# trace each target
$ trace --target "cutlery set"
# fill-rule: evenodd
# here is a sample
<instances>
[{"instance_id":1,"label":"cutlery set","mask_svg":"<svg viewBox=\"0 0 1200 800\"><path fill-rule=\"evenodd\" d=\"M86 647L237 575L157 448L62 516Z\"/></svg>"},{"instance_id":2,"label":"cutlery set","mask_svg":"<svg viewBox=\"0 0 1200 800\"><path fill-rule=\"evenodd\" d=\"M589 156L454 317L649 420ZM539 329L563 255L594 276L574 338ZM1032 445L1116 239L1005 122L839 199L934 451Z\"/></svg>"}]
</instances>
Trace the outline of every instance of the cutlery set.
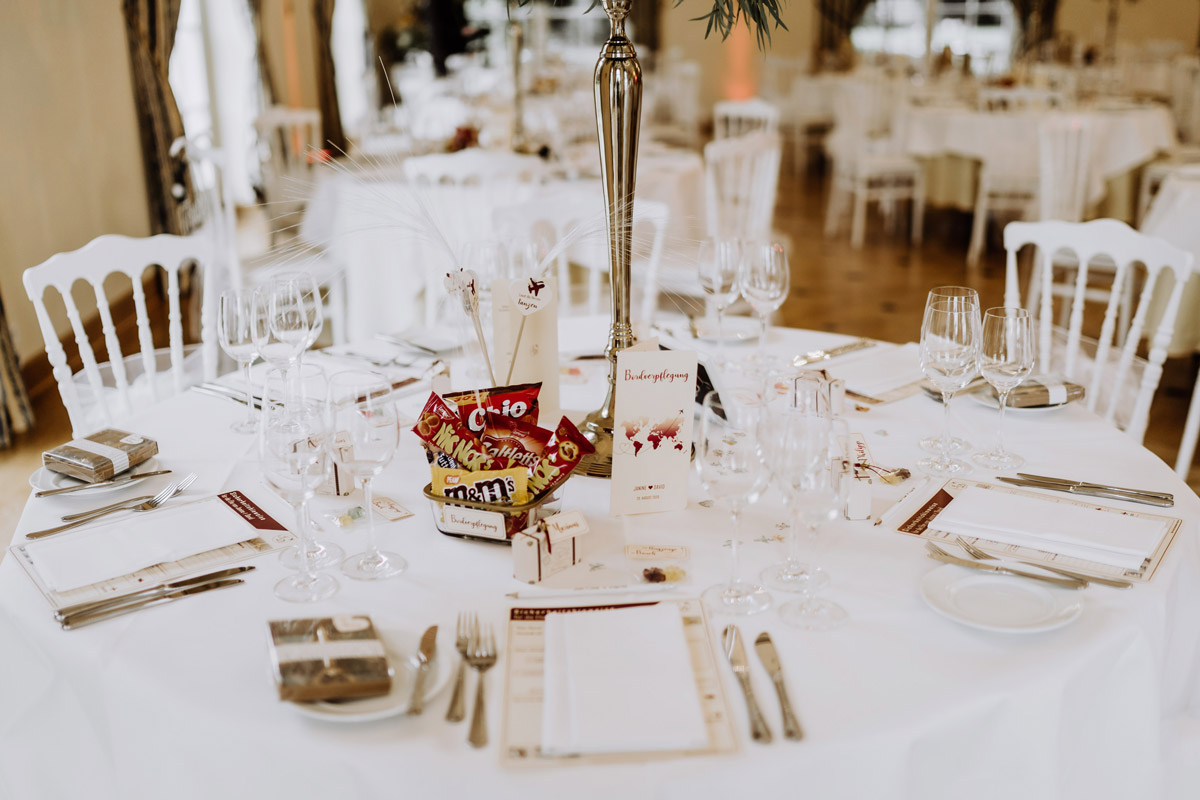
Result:
<instances>
[{"instance_id":1,"label":"cutlery set","mask_svg":"<svg viewBox=\"0 0 1200 800\"><path fill-rule=\"evenodd\" d=\"M255 570L255 566L242 566L178 580L112 598L64 607L55 612L55 616L64 630L72 630L144 609L213 590L240 585L245 581L232 577Z\"/></svg>"},{"instance_id":2,"label":"cutlery set","mask_svg":"<svg viewBox=\"0 0 1200 800\"><path fill-rule=\"evenodd\" d=\"M123 474L108 480L91 483L82 483L77 485L35 492L34 497L39 498L63 495L89 489L105 487L115 488L123 484L146 478L172 473L170 469L132 474Z\"/></svg>"},{"instance_id":3,"label":"cutlery set","mask_svg":"<svg viewBox=\"0 0 1200 800\"><path fill-rule=\"evenodd\" d=\"M107 515L121 511L144 512L156 510L169 500L186 490L197 478L197 473L190 473L188 476L165 487L156 495L123 500L97 509L65 515L61 518L65 524L51 528L27 534L26 539L35 540L50 536L87 524Z\"/></svg>"},{"instance_id":4,"label":"cutlery set","mask_svg":"<svg viewBox=\"0 0 1200 800\"><path fill-rule=\"evenodd\" d=\"M498 652L493 628L489 625L481 626L476 614L460 613L457 620L455 646L460 656L450 703L446 716L446 721L459 722L465 718L466 706L466 670L468 666L478 672L477 690L468 739L469 743L476 748L485 746L488 741L486 716L484 675L498 660Z\"/></svg>"},{"instance_id":5,"label":"cutlery set","mask_svg":"<svg viewBox=\"0 0 1200 800\"><path fill-rule=\"evenodd\" d=\"M1085 589L1092 583L1117 588L1131 588L1133 583L1124 580L1092 576L1042 564L1018 559L1006 560L1001 557L987 552L969 543L960 536L956 542L971 557L967 559L952 554L932 542L926 542L927 556L938 561L977 570L1026 578L1068 589ZM1043 572L1032 572L1024 568L1032 568Z\"/></svg>"},{"instance_id":6,"label":"cutlery set","mask_svg":"<svg viewBox=\"0 0 1200 800\"><path fill-rule=\"evenodd\" d=\"M750 679L750 667L739 629L731 624L724 629L722 637L722 647L744 694L750 720L752 738L759 743L772 742L772 734L756 701ZM781 708L784 728L784 738L797 742L803 738L802 729L794 713L787 693L779 657L769 634L764 632L755 639L755 649L775 688Z\"/></svg>"},{"instance_id":7,"label":"cutlery set","mask_svg":"<svg viewBox=\"0 0 1200 800\"><path fill-rule=\"evenodd\" d=\"M1132 502L1162 507L1172 507L1175 501L1172 494L1129 488L1022 473L1018 473L1016 478L1000 477L1000 481L1014 485L1058 491L1079 495Z\"/></svg>"}]
</instances>

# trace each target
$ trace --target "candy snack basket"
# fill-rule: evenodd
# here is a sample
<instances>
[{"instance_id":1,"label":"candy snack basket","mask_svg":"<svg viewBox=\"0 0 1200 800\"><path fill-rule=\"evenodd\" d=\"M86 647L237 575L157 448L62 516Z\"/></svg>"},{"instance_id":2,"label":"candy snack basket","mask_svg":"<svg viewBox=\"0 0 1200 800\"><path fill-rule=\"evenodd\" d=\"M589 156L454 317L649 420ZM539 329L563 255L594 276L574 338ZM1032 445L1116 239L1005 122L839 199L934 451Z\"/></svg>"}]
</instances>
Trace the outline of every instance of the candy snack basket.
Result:
<instances>
[{"instance_id":1,"label":"candy snack basket","mask_svg":"<svg viewBox=\"0 0 1200 800\"><path fill-rule=\"evenodd\" d=\"M561 508L562 485L541 497L523 504L502 505L447 497L434 494L431 483L425 486L423 492L429 501L435 525L439 531L445 535L509 545L515 533L528 527L541 519L557 514Z\"/></svg>"}]
</instances>

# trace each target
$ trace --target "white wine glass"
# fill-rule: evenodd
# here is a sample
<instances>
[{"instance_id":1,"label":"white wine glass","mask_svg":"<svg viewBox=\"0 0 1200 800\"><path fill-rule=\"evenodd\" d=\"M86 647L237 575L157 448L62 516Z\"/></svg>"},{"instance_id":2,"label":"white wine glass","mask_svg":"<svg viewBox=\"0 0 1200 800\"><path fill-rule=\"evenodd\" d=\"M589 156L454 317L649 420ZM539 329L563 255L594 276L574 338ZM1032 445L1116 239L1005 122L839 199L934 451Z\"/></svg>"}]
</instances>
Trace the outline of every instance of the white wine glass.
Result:
<instances>
[{"instance_id":1,"label":"white wine glass","mask_svg":"<svg viewBox=\"0 0 1200 800\"><path fill-rule=\"evenodd\" d=\"M715 311L717 330L718 364L725 364L724 316L726 309L738 299L740 292L738 281L742 252L742 243L737 239L705 239L700 245L698 257L698 277L702 289L712 300Z\"/></svg>"},{"instance_id":2,"label":"white wine glass","mask_svg":"<svg viewBox=\"0 0 1200 800\"><path fill-rule=\"evenodd\" d=\"M768 317L780 308L787 297L790 285L790 270L786 252L779 242L747 244L743 249L738 282L740 292L759 318L761 329L759 359L764 361L767 357Z\"/></svg>"},{"instance_id":3,"label":"white wine glass","mask_svg":"<svg viewBox=\"0 0 1200 800\"><path fill-rule=\"evenodd\" d=\"M330 575L318 573L309 554L310 530L307 505L316 488L326 476L328 465L325 441L328 435L328 422L322 397L297 397L287 389L288 379L282 372L271 370L264 384L259 451L261 468L266 483L294 508L300 555L297 573L278 581L274 591L279 598L292 602L316 602L333 596L339 589L338 581Z\"/></svg>"},{"instance_id":4,"label":"white wine glass","mask_svg":"<svg viewBox=\"0 0 1200 800\"><path fill-rule=\"evenodd\" d=\"M757 501L769 480L758 438L758 428L763 406L759 397L744 397L731 390L725 390L726 400L719 398L716 392L710 392L702 402L696 458L701 485L710 496L725 503L729 508L732 525L730 543L730 579L709 588L702 593L704 603L714 613L744 615L761 613L771 606L771 596L763 587L742 578L739 557L741 515L746 506Z\"/></svg>"},{"instance_id":5,"label":"white wine glass","mask_svg":"<svg viewBox=\"0 0 1200 800\"><path fill-rule=\"evenodd\" d=\"M314 277L308 272L285 272L269 278L270 328L273 335L288 346L290 365L299 364L304 351L314 344L323 328L324 320L320 290Z\"/></svg>"},{"instance_id":6,"label":"white wine glass","mask_svg":"<svg viewBox=\"0 0 1200 800\"><path fill-rule=\"evenodd\" d=\"M1012 307L997 307L986 310L983 319L979 361L981 374L996 391L999 399L999 416L996 447L988 453L975 453L972 460L984 468L1000 471L1016 469L1024 464L1023 458L1006 450L1004 443L1004 419L1009 393L1031 374L1034 362L1034 348L1032 322L1028 310Z\"/></svg>"},{"instance_id":7,"label":"white wine glass","mask_svg":"<svg viewBox=\"0 0 1200 800\"><path fill-rule=\"evenodd\" d=\"M952 435L947 427L943 432L922 438L919 442L920 447L927 452L937 454L944 453L950 455L966 453L972 449L972 445L964 439ZM981 305L976 290L960 286L942 286L931 289L927 296L926 312L933 303L943 301L961 305L973 305L977 308ZM953 407L954 393L951 393L949 408L946 413L952 415Z\"/></svg>"},{"instance_id":8,"label":"white wine glass","mask_svg":"<svg viewBox=\"0 0 1200 800\"><path fill-rule=\"evenodd\" d=\"M238 290L230 289L222 292L218 299L217 320L218 341L222 349L228 356L236 361L245 381L247 414L245 419L231 424L231 429L239 433L249 434L257 431L258 423L253 394L251 366L259 354L253 335L253 309L250 295Z\"/></svg>"},{"instance_id":9,"label":"white wine glass","mask_svg":"<svg viewBox=\"0 0 1200 800\"><path fill-rule=\"evenodd\" d=\"M332 435L329 441L331 457L340 469L361 482L368 529L368 543L365 551L347 558L342 565L342 571L348 577L358 580L380 580L400 574L407 566L406 560L397 554L380 550L377 543L375 516L373 506L372 481L391 461L397 448L399 433L399 417L390 380L378 372L353 370L334 374L329 381L328 406Z\"/></svg>"},{"instance_id":10,"label":"white wine glass","mask_svg":"<svg viewBox=\"0 0 1200 800\"><path fill-rule=\"evenodd\" d=\"M954 300L937 300L927 307L923 322L920 346L920 359L923 373L943 395L943 438L949 438L949 402L952 394L966 386L975 376L978 370L979 346L981 322L978 305ZM962 475L972 471L969 464L944 451L921 459L916 463L923 471L936 475Z\"/></svg>"},{"instance_id":11,"label":"white wine glass","mask_svg":"<svg viewBox=\"0 0 1200 800\"><path fill-rule=\"evenodd\" d=\"M827 571L820 565L823 537L820 530L822 524L834 520L844 506L847 476L842 460L829 457L832 453L828 450L821 462L811 462L812 469L790 473L795 513L806 530L811 557L808 567L809 578L802 586L800 599L779 606L780 619L790 626L811 630L828 630L839 626L849 618L844 608L835 602L819 596L819 592L830 582ZM832 437L825 440L832 443Z\"/></svg>"}]
</instances>

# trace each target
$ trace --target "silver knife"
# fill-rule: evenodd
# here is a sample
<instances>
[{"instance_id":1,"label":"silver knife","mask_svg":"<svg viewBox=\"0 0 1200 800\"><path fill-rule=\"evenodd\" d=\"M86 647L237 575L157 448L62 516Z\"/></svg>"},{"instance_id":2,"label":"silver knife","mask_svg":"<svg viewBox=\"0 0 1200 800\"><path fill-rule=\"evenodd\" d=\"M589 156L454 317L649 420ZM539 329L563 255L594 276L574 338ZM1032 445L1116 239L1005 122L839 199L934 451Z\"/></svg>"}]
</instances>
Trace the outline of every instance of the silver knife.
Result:
<instances>
[{"instance_id":1,"label":"silver knife","mask_svg":"<svg viewBox=\"0 0 1200 800\"><path fill-rule=\"evenodd\" d=\"M1095 497L1149 505L1159 507L1173 507L1173 500L1141 495L1127 494L1115 491L1085 487L1020 478L1012 478L1000 476L999 480L1012 485L1058 491L1082 496Z\"/></svg>"},{"instance_id":2,"label":"silver knife","mask_svg":"<svg viewBox=\"0 0 1200 800\"><path fill-rule=\"evenodd\" d=\"M255 570L254 566L246 565L186 578L102 600L75 604L58 609L55 613L55 618L60 621L69 617L85 613L91 613L125 605L131 602L138 602L156 596L168 594L172 591L218 580Z\"/></svg>"},{"instance_id":3,"label":"silver knife","mask_svg":"<svg viewBox=\"0 0 1200 800\"><path fill-rule=\"evenodd\" d=\"M785 686L781 667L777 652L768 632L763 632L755 639L755 649L761 661L771 677L778 696L782 712L785 738L797 741L802 739L803 733L800 725L793 711Z\"/></svg>"},{"instance_id":4,"label":"silver knife","mask_svg":"<svg viewBox=\"0 0 1200 800\"><path fill-rule=\"evenodd\" d=\"M819 350L795 356L792 361L792 365L798 367L830 359L837 356L874 346L876 341L868 339L860 339L854 342L834 347L827 350Z\"/></svg>"},{"instance_id":5,"label":"silver knife","mask_svg":"<svg viewBox=\"0 0 1200 800\"><path fill-rule=\"evenodd\" d=\"M60 519L64 522L69 522L77 520L81 520L127 506L131 506L148 501L154 497L154 495L134 498L128 498L114 502L105 506L65 515Z\"/></svg>"},{"instance_id":6,"label":"silver knife","mask_svg":"<svg viewBox=\"0 0 1200 800\"><path fill-rule=\"evenodd\" d=\"M723 648L744 693L750 719L752 739L766 744L772 740L772 736L754 696L749 674L749 666L738 627L731 624L724 629L722 638Z\"/></svg>"},{"instance_id":7,"label":"silver knife","mask_svg":"<svg viewBox=\"0 0 1200 800\"><path fill-rule=\"evenodd\" d=\"M218 384L203 384L190 387L192 391L211 396L234 401L243 405L247 404L246 392L233 390ZM250 404L256 409L261 408L262 398L252 394Z\"/></svg>"},{"instance_id":8,"label":"silver knife","mask_svg":"<svg viewBox=\"0 0 1200 800\"><path fill-rule=\"evenodd\" d=\"M229 579L186 588L161 596L152 597L142 602L136 602L105 610L80 614L61 621L61 627L65 630L71 630L154 606L166 604L179 599L217 589L243 584L243 579Z\"/></svg>"},{"instance_id":9,"label":"silver knife","mask_svg":"<svg viewBox=\"0 0 1200 800\"><path fill-rule=\"evenodd\" d=\"M1127 488L1115 486L1043 476L1026 473L1017 473L1018 478L1042 482L1124 493L1173 501L1173 494L1139 489Z\"/></svg>"},{"instance_id":10,"label":"silver knife","mask_svg":"<svg viewBox=\"0 0 1200 800\"><path fill-rule=\"evenodd\" d=\"M171 473L170 469L161 470L122 476L103 481L36 492L33 497L37 498L60 495L98 487L113 487L136 480Z\"/></svg>"},{"instance_id":11,"label":"silver knife","mask_svg":"<svg viewBox=\"0 0 1200 800\"><path fill-rule=\"evenodd\" d=\"M1089 584L1086 580L1062 577L1061 578L1029 572L1023 570L977 561L963 559L944 553L930 551L926 554L931 558L942 562L979 570L1028 578L1045 582L1065 588L1076 589L1086 588Z\"/></svg>"},{"instance_id":12,"label":"silver knife","mask_svg":"<svg viewBox=\"0 0 1200 800\"><path fill-rule=\"evenodd\" d=\"M419 663L414 681L408 715L418 715L423 712L425 680L436 652L436 638L438 626L434 625L429 627L421 637L417 658Z\"/></svg>"}]
</instances>

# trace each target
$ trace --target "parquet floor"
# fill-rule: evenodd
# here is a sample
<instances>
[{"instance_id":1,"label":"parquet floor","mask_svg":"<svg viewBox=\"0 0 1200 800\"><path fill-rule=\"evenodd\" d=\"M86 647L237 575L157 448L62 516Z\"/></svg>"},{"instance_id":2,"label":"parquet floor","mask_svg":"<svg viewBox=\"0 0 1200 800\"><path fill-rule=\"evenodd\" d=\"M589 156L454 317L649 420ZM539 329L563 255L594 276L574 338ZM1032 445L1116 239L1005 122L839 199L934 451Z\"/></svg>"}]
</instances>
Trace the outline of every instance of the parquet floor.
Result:
<instances>
[{"instance_id":1,"label":"parquet floor","mask_svg":"<svg viewBox=\"0 0 1200 800\"><path fill-rule=\"evenodd\" d=\"M919 338L920 321L927 290L937 285L968 285L978 290L985 305L1001 305L1003 289L1003 253L990 251L978 272L968 274L964 265L970 218L963 214L930 210L923 245L914 248L903 233L886 234L880 218L871 217L865 248L857 252L850 247L848 233L829 241L822 236L825 182L819 174L792 175L785 165L776 216L776 229L791 238L792 293L777 319L783 325L849 333L901 342ZM50 390L33 399L38 422L36 429L20 438L14 448L0 453L0 545L6 546L28 495L28 475L39 466L42 450L69 439L69 426L57 392ZM1170 463L1174 461L1196 372L1193 358L1168 360L1152 412L1145 445ZM1200 470L1193 468L1190 485L1200 489Z\"/></svg>"}]
</instances>

